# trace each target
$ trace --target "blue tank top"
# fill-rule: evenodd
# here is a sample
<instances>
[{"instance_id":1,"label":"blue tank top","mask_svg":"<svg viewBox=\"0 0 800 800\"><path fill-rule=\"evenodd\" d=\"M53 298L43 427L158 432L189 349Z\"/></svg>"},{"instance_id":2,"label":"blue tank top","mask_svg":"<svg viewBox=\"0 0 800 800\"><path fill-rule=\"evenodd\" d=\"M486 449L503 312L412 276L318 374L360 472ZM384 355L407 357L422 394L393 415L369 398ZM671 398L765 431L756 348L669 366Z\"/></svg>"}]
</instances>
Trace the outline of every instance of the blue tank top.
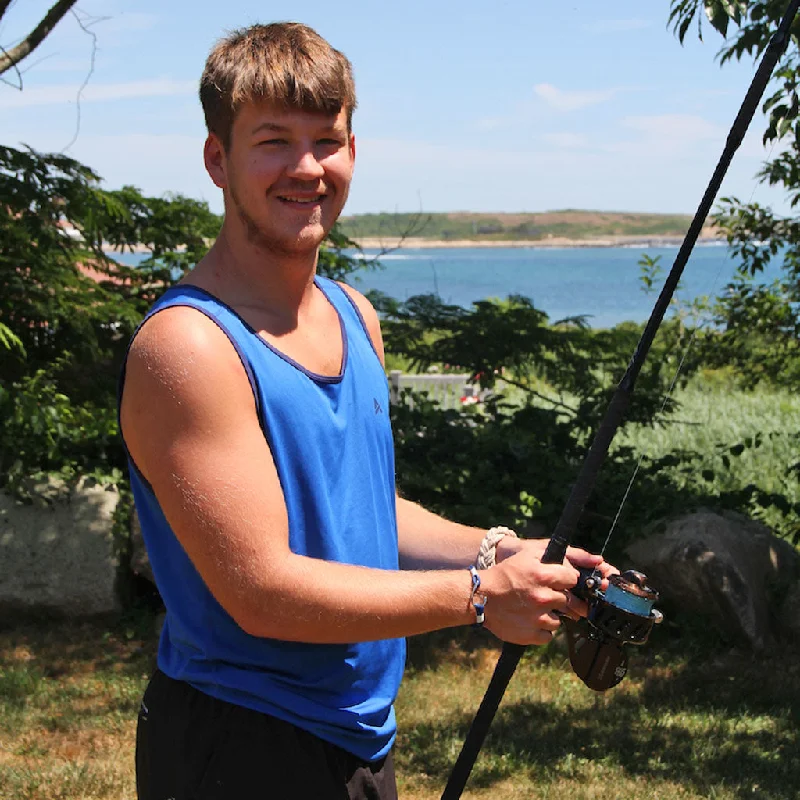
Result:
<instances>
[{"instance_id":1,"label":"blue tank top","mask_svg":"<svg viewBox=\"0 0 800 800\"><path fill-rule=\"evenodd\" d=\"M389 397L386 377L360 313L344 290L332 281L318 277L315 282L339 315L343 344L341 375L332 377L313 374L266 342L232 309L198 287L176 286L166 292L150 310L148 317L172 306L191 306L213 320L234 345L252 386L259 420L277 467L288 512L290 548L295 553L326 560L389 570L398 569L393 445L389 419ZM148 482L129 457L132 490L154 576L167 610L159 645L158 666L163 672L212 696L281 718L368 761L381 758L389 751L396 733L393 705L405 664L405 640L397 639L336 645L300 643L257 637L245 633L213 597L173 533Z\"/></svg>"}]
</instances>

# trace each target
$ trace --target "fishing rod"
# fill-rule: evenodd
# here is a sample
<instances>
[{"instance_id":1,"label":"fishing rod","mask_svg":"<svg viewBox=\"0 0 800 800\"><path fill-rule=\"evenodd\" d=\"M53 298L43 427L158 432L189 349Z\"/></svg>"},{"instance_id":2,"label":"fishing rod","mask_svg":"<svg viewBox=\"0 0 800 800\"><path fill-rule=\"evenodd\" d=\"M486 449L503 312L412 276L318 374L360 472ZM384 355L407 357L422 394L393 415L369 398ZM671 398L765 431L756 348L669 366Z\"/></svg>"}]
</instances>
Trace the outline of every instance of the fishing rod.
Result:
<instances>
[{"instance_id":1,"label":"fishing rod","mask_svg":"<svg viewBox=\"0 0 800 800\"><path fill-rule=\"evenodd\" d=\"M562 563L581 515L595 485L598 473L630 402L635 383L729 166L743 139L778 61L787 48L790 38L789 30L800 6L800 0L791 0L776 31L770 40L727 137L726 144L625 373L612 397L541 560L549 564ZM644 644L654 623L660 621L660 614L652 607L658 595L646 584L646 577L632 570L614 578L605 592L600 591L600 577L582 570L575 593L589 604L588 632L583 632L566 620L573 669L592 689L603 690L619 683L626 671L623 644ZM461 795L507 687L526 648L522 645L505 643L489 685L470 728L442 795L442 800L457 800Z\"/></svg>"}]
</instances>

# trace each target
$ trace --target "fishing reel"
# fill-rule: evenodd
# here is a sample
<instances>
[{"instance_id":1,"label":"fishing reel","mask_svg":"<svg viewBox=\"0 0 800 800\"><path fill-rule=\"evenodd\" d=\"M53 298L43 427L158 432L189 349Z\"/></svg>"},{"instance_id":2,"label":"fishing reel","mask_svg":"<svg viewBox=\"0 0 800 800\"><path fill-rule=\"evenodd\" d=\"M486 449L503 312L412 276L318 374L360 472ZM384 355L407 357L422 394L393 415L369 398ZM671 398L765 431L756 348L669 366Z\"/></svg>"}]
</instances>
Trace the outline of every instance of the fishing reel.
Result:
<instances>
[{"instance_id":1,"label":"fishing reel","mask_svg":"<svg viewBox=\"0 0 800 800\"><path fill-rule=\"evenodd\" d=\"M587 603L589 608L588 616L577 621L563 618L568 639L570 662L575 673L591 690L604 691L618 684L627 674L627 656L623 648L624 644L642 645L647 641L654 625L662 622L663 614L653 607L658 598L658 593L647 585L647 577L638 571L630 570L609 577L607 590L601 591L602 576L597 571L581 568L578 582L572 593Z\"/></svg>"}]
</instances>

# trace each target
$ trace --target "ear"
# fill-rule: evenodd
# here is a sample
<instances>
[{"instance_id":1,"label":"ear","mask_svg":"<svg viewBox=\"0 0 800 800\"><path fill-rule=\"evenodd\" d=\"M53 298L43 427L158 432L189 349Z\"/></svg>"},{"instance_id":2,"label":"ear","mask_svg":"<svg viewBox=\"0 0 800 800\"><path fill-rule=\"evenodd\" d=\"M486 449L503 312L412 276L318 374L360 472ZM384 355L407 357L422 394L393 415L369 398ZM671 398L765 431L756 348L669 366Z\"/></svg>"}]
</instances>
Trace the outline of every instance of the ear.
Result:
<instances>
[{"instance_id":1,"label":"ear","mask_svg":"<svg viewBox=\"0 0 800 800\"><path fill-rule=\"evenodd\" d=\"M351 160L353 162L355 161L356 149L356 143L355 136L352 132L349 136L349 148Z\"/></svg>"},{"instance_id":2,"label":"ear","mask_svg":"<svg viewBox=\"0 0 800 800\"><path fill-rule=\"evenodd\" d=\"M225 150L219 137L213 133L209 133L204 144L204 161L206 169L211 179L216 186L221 189L227 188L227 160Z\"/></svg>"}]
</instances>

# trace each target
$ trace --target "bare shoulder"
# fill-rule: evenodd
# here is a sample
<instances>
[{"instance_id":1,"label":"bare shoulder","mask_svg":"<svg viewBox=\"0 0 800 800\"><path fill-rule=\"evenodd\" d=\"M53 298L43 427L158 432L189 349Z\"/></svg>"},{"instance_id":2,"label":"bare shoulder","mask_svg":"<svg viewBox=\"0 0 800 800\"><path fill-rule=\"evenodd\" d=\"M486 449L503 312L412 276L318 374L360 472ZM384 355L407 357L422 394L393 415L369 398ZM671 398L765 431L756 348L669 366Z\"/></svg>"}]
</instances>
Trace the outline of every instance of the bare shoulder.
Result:
<instances>
[{"instance_id":1,"label":"bare shoulder","mask_svg":"<svg viewBox=\"0 0 800 800\"><path fill-rule=\"evenodd\" d=\"M370 302L365 296L349 285L339 282L338 284L351 299L361 314L374 346L382 362L384 361L384 348L379 318L377 312Z\"/></svg>"},{"instance_id":2,"label":"bare shoulder","mask_svg":"<svg viewBox=\"0 0 800 800\"><path fill-rule=\"evenodd\" d=\"M128 357L128 370L136 370L137 366L146 366L154 380L169 378L173 385L190 381L197 369L204 368L216 371L226 371L239 362L235 350L225 334L211 319L196 309L184 306L175 306L158 312L145 322L132 342Z\"/></svg>"},{"instance_id":3,"label":"bare shoulder","mask_svg":"<svg viewBox=\"0 0 800 800\"><path fill-rule=\"evenodd\" d=\"M194 308L174 307L156 313L141 328L131 345L127 360L121 404L122 432L129 449L141 468L158 457L159 450L181 430L212 422L217 427L231 421L233 415L251 414L256 424L252 391L236 351L226 336L213 321Z\"/></svg>"},{"instance_id":4,"label":"bare shoulder","mask_svg":"<svg viewBox=\"0 0 800 800\"><path fill-rule=\"evenodd\" d=\"M226 390L233 388L228 383L247 385L244 371L234 348L228 338L216 324L203 313L193 308L179 306L166 309L155 314L142 326L131 345L127 360L125 386L126 392L142 383L150 390L167 387L174 397L189 396L195 392L204 398L212 399L222 392L213 390L215 386L222 387L217 381L223 381Z\"/></svg>"}]
</instances>

